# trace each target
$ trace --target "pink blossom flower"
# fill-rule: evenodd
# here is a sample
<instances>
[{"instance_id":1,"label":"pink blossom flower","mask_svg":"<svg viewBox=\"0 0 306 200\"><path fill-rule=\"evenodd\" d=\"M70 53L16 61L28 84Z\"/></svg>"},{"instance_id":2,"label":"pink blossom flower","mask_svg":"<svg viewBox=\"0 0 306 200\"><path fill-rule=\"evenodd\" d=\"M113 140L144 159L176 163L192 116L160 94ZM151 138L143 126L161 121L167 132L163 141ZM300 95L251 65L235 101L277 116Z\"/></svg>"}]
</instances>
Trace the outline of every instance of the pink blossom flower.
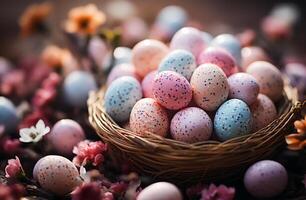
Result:
<instances>
[{"instance_id":1,"label":"pink blossom flower","mask_svg":"<svg viewBox=\"0 0 306 200\"><path fill-rule=\"evenodd\" d=\"M94 166L98 166L100 164L104 161L104 157L103 153L107 150L107 145L105 144L100 141L92 142L88 140L85 140L78 143L78 145L73 148L73 153L77 155L73 158L73 163L78 166L84 165L88 163L89 162L93 164Z\"/></svg>"},{"instance_id":2,"label":"pink blossom flower","mask_svg":"<svg viewBox=\"0 0 306 200\"><path fill-rule=\"evenodd\" d=\"M15 154L20 148L20 144L21 144L19 140L17 139L10 139L8 138L4 140L3 145L3 151L8 154Z\"/></svg>"},{"instance_id":3,"label":"pink blossom flower","mask_svg":"<svg viewBox=\"0 0 306 200\"><path fill-rule=\"evenodd\" d=\"M24 187L20 184L6 185L0 183L0 199L3 200L12 200L19 199L24 196L26 192Z\"/></svg>"},{"instance_id":4,"label":"pink blossom flower","mask_svg":"<svg viewBox=\"0 0 306 200\"><path fill-rule=\"evenodd\" d=\"M15 159L10 159L8 160L8 164L5 168L5 177L10 178L15 178L19 175L23 173L24 173L23 169L20 162L19 158L16 155Z\"/></svg>"},{"instance_id":5,"label":"pink blossom flower","mask_svg":"<svg viewBox=\"0 0 306 200\"><path fill-rule=\"evenodd\" d=\"M224 185L217 186L213 184L210 184L208 187L203 189L202 191L202 195L201 200L233 200L235 195L235 188L229 187L228 187Z\"/></svg>"},{"instance_id":6,"label":"pink blossom flower","mask_svg":"<svg viewBox=\"0 0 306 200\"><path fill-rule=\"evenodd\" d=\"M47 115L46 117L46 112L45 112L42 110L36 110L26 116L21 122L19 125L20 130L22 128L30 127L36 124L37 121L41 119L45 122L45 124L49 125L49 121Z\"/></svg>"},{"instance_id":7,"label":"pink blossom flower","mask_svg":"<svg viewBox=\"0 0 306 200\"><path fill-rule=\"evenodd\" d=\"M72 200L88 200L86 199L95 200L113 200L114 198L112 194L113 193L107 192L103 193L100 187L96 182L91 182L93 183L86 183L76 188L72 193Z\"/></svg>"}]
</instances>

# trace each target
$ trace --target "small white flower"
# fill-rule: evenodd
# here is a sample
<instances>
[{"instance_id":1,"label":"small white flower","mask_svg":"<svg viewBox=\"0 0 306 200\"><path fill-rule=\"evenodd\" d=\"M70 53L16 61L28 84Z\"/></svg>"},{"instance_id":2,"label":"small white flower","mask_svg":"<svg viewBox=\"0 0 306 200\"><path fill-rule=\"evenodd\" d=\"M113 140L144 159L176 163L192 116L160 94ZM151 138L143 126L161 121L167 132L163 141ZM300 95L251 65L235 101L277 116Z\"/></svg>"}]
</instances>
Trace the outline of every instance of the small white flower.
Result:
<instances>
[{"instance_id":1,"label":"small white flower","mask_svg":"<svg viewBox=\"0 0 306 200\"><path fill-rule=\"evenodd\" d=\"M80 167L80 171L79 171L81 179L85 182L88 183L90 182L90 177L88 175L86 170L84 166L83 165Z\"/></svg>"},{"instance_id":2,"label":"small white flower","mask_svg":"<svg viewBox=\"0 0 306 200\"><path fill-rule=\"evenodd\" d=\"M19 140L22 142L27 143L33 142L35 143L39 141L43 138L43 136L50 132L50 128L44 124L46 123L42 122L44 121L40 119L36 124L35 128L34 126L33 126L29 128L24 128L19 130L19 134L20 136Z\"/></svg>"}]
</instances>

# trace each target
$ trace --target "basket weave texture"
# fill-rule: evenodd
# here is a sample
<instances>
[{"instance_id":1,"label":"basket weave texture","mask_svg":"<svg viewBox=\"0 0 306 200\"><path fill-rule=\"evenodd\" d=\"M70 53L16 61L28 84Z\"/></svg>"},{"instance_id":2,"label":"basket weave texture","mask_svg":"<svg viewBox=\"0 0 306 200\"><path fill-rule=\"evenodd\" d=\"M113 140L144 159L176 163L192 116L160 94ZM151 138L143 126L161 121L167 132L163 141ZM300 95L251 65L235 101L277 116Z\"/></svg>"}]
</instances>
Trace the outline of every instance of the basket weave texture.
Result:
<instances>
[{"instance_id":1,"label":"basket weave texture","mask_svg":"<svg viewBox=\"0 0 306 200\"><path fill-rule=\"evenodd\" d=\"M254 133L222 142L214 141L208 141L192 144L188 144L171 139L165 138L151 134L144 136L138 136L131 131L121 127L112 120L106 113L103 107L103 100L105 88L100 89L100 91L91 93L88 101L89 117L89 121L103 141L109 145L111 152L117 160L128 160L136 169L145 174L151 175L158 180L165 180L179 183L203 181L212 181L234 176L241 172L249 165L259 160L267 158L275 153L285 143L284 136L290 133L292 127L292 123L300 113L303 105L297 101L297 91L287 85L284 90L283 95L283 99L277 104L279 117L264 128Z\"/></svg>"}]
</instances>

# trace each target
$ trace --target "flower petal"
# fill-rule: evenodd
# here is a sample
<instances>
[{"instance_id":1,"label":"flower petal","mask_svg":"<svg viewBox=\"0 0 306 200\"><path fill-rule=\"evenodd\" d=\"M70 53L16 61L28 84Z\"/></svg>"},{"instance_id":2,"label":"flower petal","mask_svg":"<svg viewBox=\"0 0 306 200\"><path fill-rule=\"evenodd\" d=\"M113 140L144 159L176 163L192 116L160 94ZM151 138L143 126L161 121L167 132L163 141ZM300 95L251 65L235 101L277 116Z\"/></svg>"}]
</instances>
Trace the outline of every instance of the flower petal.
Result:
<instances>
[{"instance_id":1,"label":"flower petal","mask_svg":"<svg viewBox=\"0 0 306 200\"><path fill-rule=\"evenodd\" d=\"M45 128L45 125L42 119L40 119L36 124L36 128L37 132L43 132Z\"/></svg>"}]
</instances>

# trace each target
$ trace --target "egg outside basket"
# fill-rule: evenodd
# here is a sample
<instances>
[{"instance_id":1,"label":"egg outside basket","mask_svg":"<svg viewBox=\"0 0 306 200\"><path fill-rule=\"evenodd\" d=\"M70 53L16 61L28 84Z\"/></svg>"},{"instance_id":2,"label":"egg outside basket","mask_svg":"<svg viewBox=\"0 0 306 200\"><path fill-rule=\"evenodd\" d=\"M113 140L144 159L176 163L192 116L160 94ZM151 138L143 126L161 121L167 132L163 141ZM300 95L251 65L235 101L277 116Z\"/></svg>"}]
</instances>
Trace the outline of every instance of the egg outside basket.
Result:
<instances>
[{"instance_id":1,"label":"egg outside basket","mask_svg":"<svg viewBox=\"0 0 306 200\"><path fill-rule=\"evenodd\" d=\"M111 152L117 160L128 160L136 169L157 179L171 181L178 183L202 181L212 181L229 177L235 175L243 170L249 165L259 160L267 158L275 153L285 143L284 136L289 133L292 127L292 123L300 113L303 105L297 101L297 90L286 85L281 102L277 105L278 109L278 118L262 129L257 132L244 136L235 138L224 142L212 141L208 141L192 144L188 144L170 139L164 138L148 133L147 136L138 136L134 133L117 125L105 112L103 105L103 100L105 88L95 93L91 93L88 101L89 117L89 121L103 141L109 145Z\"/></svg>"}]
</instances>

